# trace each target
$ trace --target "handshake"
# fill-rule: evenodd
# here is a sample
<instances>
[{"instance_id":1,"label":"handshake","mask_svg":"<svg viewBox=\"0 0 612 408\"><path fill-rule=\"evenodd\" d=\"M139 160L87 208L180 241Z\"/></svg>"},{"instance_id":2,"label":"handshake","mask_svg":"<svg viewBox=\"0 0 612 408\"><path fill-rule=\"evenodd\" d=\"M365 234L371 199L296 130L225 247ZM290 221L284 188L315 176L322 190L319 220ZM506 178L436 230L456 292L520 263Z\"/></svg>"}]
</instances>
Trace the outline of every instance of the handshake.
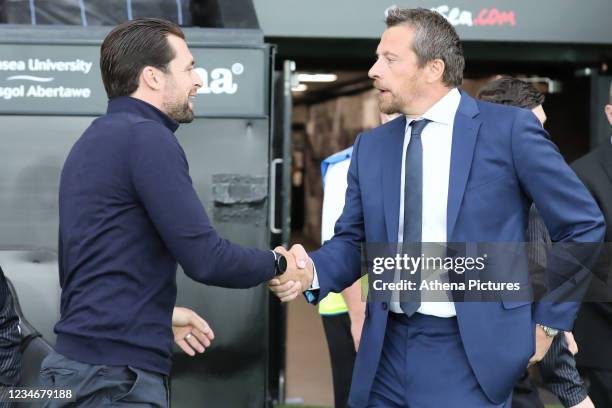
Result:
<instances>
[{"instance_id":1,"label":"handshake","mask_svg":"<svg viewBox=\"0 0 612 408\"><path fill-rule=\"evenodd\" d=\"M276 247L274 251L284 256L286 260L287 264L285 271L268 282L269 289L283 302L288 302L296 298L297 296L311 287L314 277L314 265L302 245L296 244L288 251L282 246Z\"/></svg>"}]
</instances>

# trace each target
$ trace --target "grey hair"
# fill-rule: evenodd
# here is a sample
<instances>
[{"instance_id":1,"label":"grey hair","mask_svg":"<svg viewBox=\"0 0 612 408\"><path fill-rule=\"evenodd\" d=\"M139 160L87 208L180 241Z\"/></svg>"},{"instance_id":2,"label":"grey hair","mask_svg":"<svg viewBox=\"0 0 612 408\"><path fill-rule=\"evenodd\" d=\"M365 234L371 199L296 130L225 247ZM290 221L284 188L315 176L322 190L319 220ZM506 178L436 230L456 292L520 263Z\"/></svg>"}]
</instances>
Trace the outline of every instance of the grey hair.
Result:
<instances>
[{"instance_id":1,"label":"grey hair","mask_svg":"<svg viewBox=\"0 0 612 408\"><path fill-rule=\"evenodd\" d=\"M441 59L445 65L443 76L443 82L448 86L461 86L465 64L461 42L453 26L438 12L422 8L391 8L386 11L386 24L388 28L403 24L408 25L415 29L415 36L412 46L414 51L418 58L419 66L423 67L427 62L437 59Z\"/></svg>"}]
</instances>

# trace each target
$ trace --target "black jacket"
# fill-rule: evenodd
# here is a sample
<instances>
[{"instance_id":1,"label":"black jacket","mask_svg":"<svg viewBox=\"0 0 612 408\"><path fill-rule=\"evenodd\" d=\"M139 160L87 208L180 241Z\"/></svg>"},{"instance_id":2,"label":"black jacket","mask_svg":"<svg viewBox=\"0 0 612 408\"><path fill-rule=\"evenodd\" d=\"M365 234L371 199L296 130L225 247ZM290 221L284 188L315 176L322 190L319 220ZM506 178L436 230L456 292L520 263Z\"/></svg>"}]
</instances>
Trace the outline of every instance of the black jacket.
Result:
<instances>
[{"instance_id":1,"label":"black jacket","mask_svg":"<svg viewBox=\"0 0 612 408\"><path fill-rule=\"evenodd\" d=\"M20 371L20 364L21 356L19 348L20 340L19 327L18 329L19 320L13 306L13 300L3 273L0 267L0 385L13 385L17 383Z\"/></svg>"},{"instance_id":2,"label":"black jacket","mask_svg":"<svg viewBox=\"0 0 612 408\"><path fill-rule=\"evenodd\" d=\"M594 197L604 216L607 225L605 239L606 244L603 255L594 271L593 283L578 314L574 332L580 351L576 356L578 365L588 367L612 370L612 315L612 170L612 144L606 143L575 162L572 166L576 173ZM593 300L607 300L607 302L593 302Z\"/></svg>"}]
</instances>

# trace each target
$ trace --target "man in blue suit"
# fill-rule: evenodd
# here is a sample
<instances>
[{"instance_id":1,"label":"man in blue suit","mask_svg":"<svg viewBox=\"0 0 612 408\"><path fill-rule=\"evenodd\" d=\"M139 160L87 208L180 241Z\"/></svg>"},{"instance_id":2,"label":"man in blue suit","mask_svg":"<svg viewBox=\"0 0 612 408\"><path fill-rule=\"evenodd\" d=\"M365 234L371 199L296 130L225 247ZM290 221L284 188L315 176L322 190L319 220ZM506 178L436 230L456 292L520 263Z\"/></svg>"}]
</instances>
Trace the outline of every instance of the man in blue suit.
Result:
<instances>
[{"instance_id":1,"label":"man in blue suit","mask_svg":"<svg viewBox=\"0 0 612 408\"><path fill-rule=\"evenodd\" d=\"M380 109L385 113L403 113L399 118L359 136L354 145L344 209L335 227L335 236L308 257L299 244L290 250L300 268L271 281L269 287L284 301L289 301L305 289L308 300L315 303L331 292L340 292L360 277L361 243L402 242L524 242L529 208L535 202L554 241L564 243L601 242L605 226L600 210L575 174L571 171L531 111L477 101L457 89L462 81L464 61L460 40L453 27L439 14L425 9L392 9L386 18L387 27L376 50L377 59L369 74L379 92ZM557 330L571 330L578 302L551 303L511 302L449 302L369 302L354 371L349 402L350 407L471 408L509 406L512 388L526 366L543 358Z\"/></svg>"}]
</instances>

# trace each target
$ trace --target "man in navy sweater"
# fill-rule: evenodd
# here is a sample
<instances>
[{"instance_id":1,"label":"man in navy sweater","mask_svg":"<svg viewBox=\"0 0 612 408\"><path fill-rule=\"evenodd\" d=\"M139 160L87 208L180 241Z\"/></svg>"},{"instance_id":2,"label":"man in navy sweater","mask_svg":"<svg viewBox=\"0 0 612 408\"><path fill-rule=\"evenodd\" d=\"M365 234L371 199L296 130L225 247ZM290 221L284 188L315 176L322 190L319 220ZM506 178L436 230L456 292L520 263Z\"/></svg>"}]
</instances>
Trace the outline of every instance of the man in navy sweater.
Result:
<instances>
[{"instance_id":1,"label":"man in navy sweater","mask_svg":"<svg viewBox=\"0 0 612 408\"><path fill-rule=\"evenodd\" d=\"M235 288L248 288L270 280L275 275L277 255L273 251L243 248L217 236L193 187L186 157L174 134L180 123L192 122L194 116L192 100L202 83L194 68L194 61L179 27L162 19L138 19L116 26L102 43L100 65L104 84L109 100L107 114L95 120L74 145L62 170L59 197L60 222L59 241L59 265L62 290L61 317L55 328L57 335L56 353L44 360L41 370L41 385L73 390L78 406L120 406L136 404L158 407L168 407L168 376L170 371L172 338L171 321L177 292L175 279L178 261L189 277L205 284ZM47 406L61 406L68 402L46 401ZM187 334L184 340L193 341L193 335Z\"/></svg>"}]
</instances>

